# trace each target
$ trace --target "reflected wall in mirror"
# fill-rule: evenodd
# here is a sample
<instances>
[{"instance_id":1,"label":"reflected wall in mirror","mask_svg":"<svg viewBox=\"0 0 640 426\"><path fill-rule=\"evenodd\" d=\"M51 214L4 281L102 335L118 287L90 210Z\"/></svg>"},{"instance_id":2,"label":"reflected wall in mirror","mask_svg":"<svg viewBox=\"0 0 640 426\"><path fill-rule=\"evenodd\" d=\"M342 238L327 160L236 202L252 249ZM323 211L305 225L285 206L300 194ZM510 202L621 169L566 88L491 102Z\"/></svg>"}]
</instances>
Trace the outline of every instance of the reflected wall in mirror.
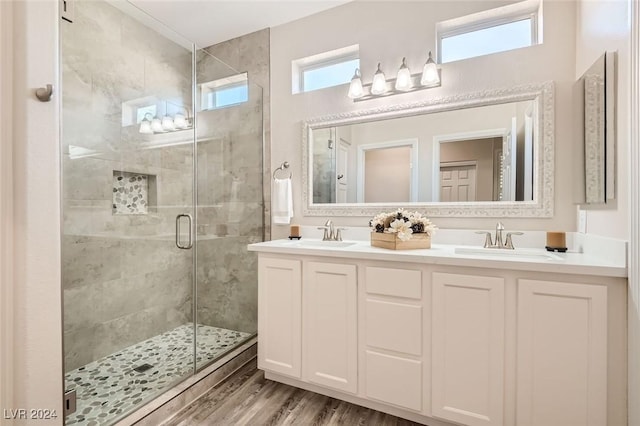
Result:
<instances>
[{"instance_id":1,"label":"reflected wall in mirror","mask_svg":"<svg viewBox=\"0 0 640 426\"><path fill-rule=\"evenodd\" d=\"M615 53L605 52L585 73L581 79L584 86L584 138L585 160L585 203L590 204L604 203L615 198Z\"/></svg>"},{"instance_id":2,"label":"reflected wall in mirror","mask_svg":"<svg viewBox=\"0 0 640 426\"><path fill-rule=\"evenodd\" d=\"M336 208L347 214L375 212L382 206L396 205L428 209L431 215L451 215L451 208L459 216L472 216L488 210L506 212L507 216L548 217L553 209L553 84L545 84L463 95L410 105L404 105L319 118L305 123L303 131L305 178L303 194L306 215L336 214Z\"/></svg>"},{"instance_id":3,"label":"reflected wall in mirror","mask_svg":"<svg viewBox=\"0 0 640 426\"><path fill-rule=\"evenodd\" d=\"M355 203L491 201L532 201L533 181L534 100L527 100L472 108L315 129L310 130L309 143L313 152L313 187L314 203Z\"/></svg>"}]
</instances>

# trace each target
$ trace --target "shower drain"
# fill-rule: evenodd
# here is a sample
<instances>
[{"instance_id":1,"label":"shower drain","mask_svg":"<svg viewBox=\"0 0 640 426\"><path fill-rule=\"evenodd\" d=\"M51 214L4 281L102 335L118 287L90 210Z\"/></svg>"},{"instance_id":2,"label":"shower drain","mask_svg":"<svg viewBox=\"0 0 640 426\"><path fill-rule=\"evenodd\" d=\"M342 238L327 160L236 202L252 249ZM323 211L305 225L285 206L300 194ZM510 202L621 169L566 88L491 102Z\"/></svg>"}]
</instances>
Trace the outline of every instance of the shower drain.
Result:
<instances>
[{"instance_id":1,"label":"shower drain","mask_svg":"<svg viewBox=\"0 0 640 426\"><path fill-rule=\"evenodd\" d=\"M133 370L139 373L142 373L152 368L153 366L150 364L146 363L134 368L133 369Z\"/></svg>"}]
</instances>

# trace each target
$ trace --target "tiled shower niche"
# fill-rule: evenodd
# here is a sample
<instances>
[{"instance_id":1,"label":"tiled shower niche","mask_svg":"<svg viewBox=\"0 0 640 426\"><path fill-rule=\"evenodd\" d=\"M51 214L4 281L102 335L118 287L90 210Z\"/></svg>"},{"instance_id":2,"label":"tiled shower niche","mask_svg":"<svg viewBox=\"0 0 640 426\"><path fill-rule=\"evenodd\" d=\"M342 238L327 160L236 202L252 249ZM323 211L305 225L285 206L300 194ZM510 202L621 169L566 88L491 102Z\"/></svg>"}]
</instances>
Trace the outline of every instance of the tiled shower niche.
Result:
<instances>
[{"instance_id":1,"label":"tiled shower niche","mask_svg":"<svg viewBox=\"0 0 640 426\"><path fill-rule=\"evenodd\" d=\"M156 204L156 177L153 175L113 170L113 194L112 213L115 215L143 215L153 211Z\"/></svg>"}]
</instances>

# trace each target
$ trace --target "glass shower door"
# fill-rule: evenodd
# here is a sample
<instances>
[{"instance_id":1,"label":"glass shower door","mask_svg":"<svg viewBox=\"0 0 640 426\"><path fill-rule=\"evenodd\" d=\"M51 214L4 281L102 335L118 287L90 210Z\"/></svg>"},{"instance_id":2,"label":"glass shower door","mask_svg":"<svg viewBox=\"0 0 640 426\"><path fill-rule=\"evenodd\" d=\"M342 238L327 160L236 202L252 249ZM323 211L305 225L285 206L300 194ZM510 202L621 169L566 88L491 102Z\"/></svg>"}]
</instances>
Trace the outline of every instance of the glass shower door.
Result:
<instances>
[{"instance_id":1,"label":"glass shower door","mask_svg":"<svg viewBox=\"0 0 640 426\"><path fill-rule=\"evenodd\" d=\"M193 80L193 47L124 2L76 1L74 23L61 21L62 106L63 264L65 379L66 390L76 394L77 410L66 419L66 424L111 424L194 373L194 270L195 252Z\"/></svg>"},{"instance_id":2,"label":"glass shower door","mask_svg":"<svg viewBox=\"0 0 640 426\"><path fill-rule=\"evenodd\" d=\"M250 74L232 68L203 49L196 52L197 166L197 268L196 272L197 368L201 368L241 345L257 333L257 255L247 251L247 244L264 241L263 158L263 107L262 88L252 82Z\"/></svg>"}]
</instances>

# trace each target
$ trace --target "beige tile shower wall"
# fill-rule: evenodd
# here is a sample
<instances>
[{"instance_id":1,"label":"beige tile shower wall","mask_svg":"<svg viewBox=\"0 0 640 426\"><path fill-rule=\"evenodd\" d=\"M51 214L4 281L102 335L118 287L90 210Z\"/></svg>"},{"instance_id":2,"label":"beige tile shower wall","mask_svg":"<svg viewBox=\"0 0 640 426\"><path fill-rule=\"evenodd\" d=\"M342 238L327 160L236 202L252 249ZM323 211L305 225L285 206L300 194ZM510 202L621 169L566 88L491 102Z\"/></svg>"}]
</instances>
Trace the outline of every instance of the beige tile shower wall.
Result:
<instances>
[{"instance_id":1,"label":"beige tile shower wall","mask_svg":"<svg viewBox=\"0 0 640 426\"><path fill-rule=\"evenodd\" d=\"M435 24L440 21L512 3L504 1L441 1L413 2L409 1L353 2L271 29L272 103L272 167L285 159L291 159L294 178L294 221L307 225L321 224L326 218L302 217L301 192L301 122L313 117L367 109L483 90L509 87L535 82L554 81L556 90L555 213L552 219L503 219L508 229L560 229L569 231L575 229L575 211L571 164L576 161L574 153L579 147L573 135L572 114L572 89L575 78L576 5L574 1L544 1L544 44L442 65L442 87L375 100L354 103L346 96L348 85L301 94L291 95L291 60L359 43L362 76L365 83L370 83L377 62L381 62L390 79L405 55L410 69L415 73L421 69L429 50L435 51ZM490 228L495 226L496 218L437 218L437 225L444 228ZM341 225L366 226L369 218L342 218L336 218ZM277 226L272 231L273 238L281 238L287 235L289 227Z\"/></svg>"},{"instance_id":2,"label":"beige tile shower wall","mask_svg":"<svg viewBox=\"0 0 640 426\"><path fill-rule=\"evenodd\" d=\"M64 232L62 244L63 270L65 367L72 369L189 321L192 317L191 298L192 266L191 253L175 248L175 215L192 212L192 130L157 136L140 135L136 125L123 127L121 103L149 96L180 105L191 105L191 53L104 2L77 1L74 24L61 22L63 102L63 210ZM156 205L151 205L147 215L113 215L112 210L113 170L154 175ZM152 147L160 141L167 144L163 147Z\"/></svg>"},{"instance_id":3,"label":"beige tile shower wall","mask_svg":"<svg viewBox=\"0 0 640 426\"><path fill-rule=\"evenodd\" d=\"M269 101L269 30L263 30L207 48L197 55L197 83L211 81L241 72L247 72L249 80L249 99L247 103L198 113L198 230L199 234L197 250L197 322L204 324L252 333L257 331L257 256L246 249L247 244L262 241L264 232L267 236L270 213L264 207L263 196L268 202L271 182L269 169L263 167L263 155L269 154L269 109L264 107Z\"/></svg>"}]
</instances>

